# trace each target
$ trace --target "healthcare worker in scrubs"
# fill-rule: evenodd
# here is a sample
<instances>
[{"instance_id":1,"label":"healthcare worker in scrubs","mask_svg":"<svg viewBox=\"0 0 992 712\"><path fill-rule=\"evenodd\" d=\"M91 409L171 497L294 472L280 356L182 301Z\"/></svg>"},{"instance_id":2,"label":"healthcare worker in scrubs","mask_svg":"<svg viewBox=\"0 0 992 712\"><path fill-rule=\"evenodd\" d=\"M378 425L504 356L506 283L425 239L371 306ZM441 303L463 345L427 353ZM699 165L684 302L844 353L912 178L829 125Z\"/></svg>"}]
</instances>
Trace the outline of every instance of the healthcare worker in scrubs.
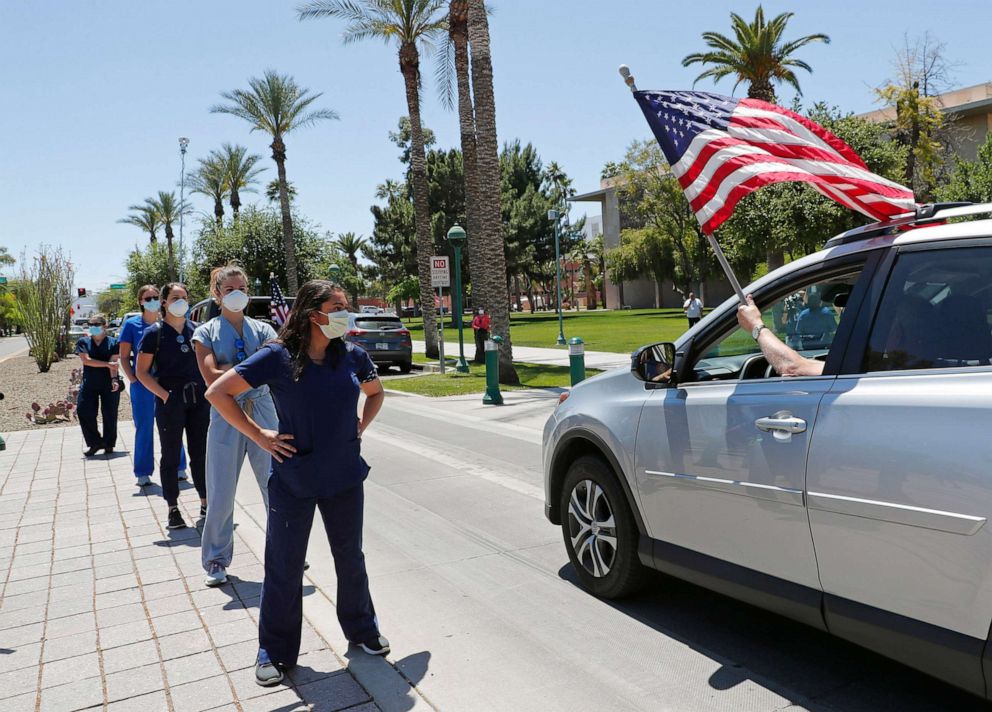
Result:
<instances>
[{"instance_id":1,"label":"healthcare worker in scrubs","mask_svg":"<svg viewBox=\"0 0 992 712\"><path fill-rule=\"evenodd\" d=\"M201 560L206 574L205 583L208 587L219 586L227 581L226 571L232 560L234 545L234 502L240 470L247 456L267 508L267 485L271 467L271 457L269 453L230 425L215 409L211 409L207 443L206 477L207 481L207 514L201 536ZM268 324L245 316L244 311L250 301L247 275L238 264L214 269L211 279L211 293L221 310L220 314L197 328L192 336L200 372L208 386L226 372L258 351L265 342L276 337L275 330ZM272 430L278 428L278 420L268 387L263 385L239 395L236 400L238 407L250 415L261 428Z\"/></svg>"},{"instance_id":2,"label":"healthcare worker in scrubs","mask_svg":"<svg viewBox=\"0 0 992 712\"><path fill-rule=\"evenodd\" d=\"M206 493L205 462L207 433L211 409L205 398L206 385L200 372L192 345L193 324L185 317L189 310L188 293L184 284L174 282L163 286L161 293L164 315L162 321L147 328L138 347L136 370L139 380L155 397L155 418L161 445L160 473L163 494L168 506L168 529L183 529L186 525L178 506L179 485L178 474L183 433L188 445L193 482L200 499L200 517L206 517Z\"/></svg>"},{"instance_id":3,"label":"healthcare worker in scrubs","mask_svg":"<svg viewBox=\"0 0 992 712\"><path fill-rule=\"evenodd\" d=\"M307 545L315 509L319 509L331 547L337 578L337 617L347 639L371 654L386 654L390 643L381 636L371 597L362 547L363 483L370 469L361 455L361 436L380 409L385 396L374 365L365 350L342 339L348 325L348 302L344 291L324 280L304 283L276 342L267 345L223 375L210 386L207 397L223 418L273 456L273 472L270 478L264 578L259 613L259 649L255 666L256 683L265 686L278 684L283 678L283 670L296 664L300 648L302 616L302 579ZM268 384L278 415L278 430L264 428L238 406L238 396ZM366 396L360 417L357 411L360 391Z\"/></svg>"},{"instance_id":4,"label":"healthcare worker in scrubs","mask_svg":"<svg viewBox=\"0 0 992 712\"><path fill-rule=\"evenodd\" d=\"M135 432L135 443L132 457L137 486L142 487L152 484L151 478L154 468L155 397L137 378L134 368L138 346L145 331L149 326L158 322L160 314L160 290L156 285L146 284L138 289L138 305L142 314L125 319L118 336L118 341L120 369L129 383L129 395ZM178 478L183 480L187 479L185 450L181 448Z\"/></svg>"},{"instance_id":5,"label":"healthcare worker in scrubs","mask_svg":"<svg viewBox=\"0 0 992 712\"><path fill-rule=\"evenodd\" d=\"M83 375L77 399L77 416L88 449L83 453L90 458L102 449L109 455L113 453L116 443L120 393L117 373L118 367L118 355L117 342L106 334L106 319L101 313L89 317L88 329L89 335L79 340L75 351L83 365ZM98 408L102 414L103 434L98 430L97 419Z\"/></svg>"}]
</instances>

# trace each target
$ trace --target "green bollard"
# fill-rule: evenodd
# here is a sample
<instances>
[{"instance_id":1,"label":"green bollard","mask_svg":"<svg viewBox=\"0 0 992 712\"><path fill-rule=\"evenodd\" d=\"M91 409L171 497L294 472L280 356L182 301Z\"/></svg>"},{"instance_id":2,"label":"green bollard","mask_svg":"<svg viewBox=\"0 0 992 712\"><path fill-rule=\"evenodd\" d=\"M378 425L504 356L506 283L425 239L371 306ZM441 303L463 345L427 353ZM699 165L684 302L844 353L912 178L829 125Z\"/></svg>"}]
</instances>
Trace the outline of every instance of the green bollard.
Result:
<instances>
[{"instance_id":1,"label":"green bollard","mask_svg":"<svg viewBox=\"0 0 992 712\"><path fill-rule=\"evenodd\" d=\"M502 342L502 338L497 335L485 341L486 387L483 403L486 404L499 405L503 404L503 400L499 387L499 347Z\"/></svg>"},{"instance_id":2,"label":"green bollard","mask_svg":"<svg viewBox=\"0 0 992 712\"><path fill-rule=\"evenodd\" d=\"M584 356L584 341L579 337L572 337L569 341L569 357L570 377L571 385L574 386L582 381L586 379Z\"/></svg>"}]
</instances>

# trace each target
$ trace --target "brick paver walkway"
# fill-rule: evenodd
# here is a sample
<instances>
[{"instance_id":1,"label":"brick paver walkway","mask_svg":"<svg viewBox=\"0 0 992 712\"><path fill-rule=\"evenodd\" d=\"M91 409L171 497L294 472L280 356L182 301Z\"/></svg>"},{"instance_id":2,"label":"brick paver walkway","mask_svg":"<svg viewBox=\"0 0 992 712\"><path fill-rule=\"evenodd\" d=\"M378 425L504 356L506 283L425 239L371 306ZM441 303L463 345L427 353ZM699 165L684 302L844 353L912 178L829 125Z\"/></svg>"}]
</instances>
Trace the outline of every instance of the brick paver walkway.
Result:
<instances>
[{"instance_id":1,"label":"brick paver walkway","mask_svg":"<svg viewBox=\"0 0 992 712\"><path fill-rule=\"evenodd\" d=\"M85 460L78 426L17 432L6 436L7 450L0 453L0 710L6 712L92 709L188 712L204 710L344 710L370 712L378 709L323 639L305 622L301 662L279 687L263 688L254 684L253 665L257 644L257 615L263 566L246 545L238 543L236 574L226 586L210 590L203 586L196 529L165 530L165 506L157 486L144 493L135 487L129 452ZM180 498L188 523L197 519L199 500L189 484ZM134 441L131 423L121 423L120 444Z\"/></svg>"}]
</instances>

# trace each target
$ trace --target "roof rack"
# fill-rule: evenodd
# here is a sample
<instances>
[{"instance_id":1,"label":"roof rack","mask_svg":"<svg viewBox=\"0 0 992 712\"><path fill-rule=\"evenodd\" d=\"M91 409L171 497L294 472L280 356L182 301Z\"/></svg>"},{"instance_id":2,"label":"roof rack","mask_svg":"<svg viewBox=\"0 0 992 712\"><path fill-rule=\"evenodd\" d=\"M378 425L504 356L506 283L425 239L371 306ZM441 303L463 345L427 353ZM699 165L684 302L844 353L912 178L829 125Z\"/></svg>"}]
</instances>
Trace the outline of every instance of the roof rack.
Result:
<instances>
[{"instance_id":1,"label":"roof rack","mask_svg":"<svg viewBox=\"0 0 992 712\"><path fill-rule=\"evenodd\" d=\"M947 219L982 214L992 214L992 203L944 202L919 205L914 213L907 213L889 220L858 227L829 239L825 244L825 248L856 242L880 236L892 234L921 225L943 222Z\"/></svg>"}]
</instances>

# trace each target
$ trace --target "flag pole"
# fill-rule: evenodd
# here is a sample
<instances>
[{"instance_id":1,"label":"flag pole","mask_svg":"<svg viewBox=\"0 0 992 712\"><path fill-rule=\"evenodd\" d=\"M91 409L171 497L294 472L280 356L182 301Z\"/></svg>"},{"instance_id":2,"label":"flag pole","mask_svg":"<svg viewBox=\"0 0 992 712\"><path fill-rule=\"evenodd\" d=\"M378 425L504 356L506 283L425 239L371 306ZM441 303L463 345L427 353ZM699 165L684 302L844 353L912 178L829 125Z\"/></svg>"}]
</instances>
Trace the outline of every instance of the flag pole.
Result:
<instances>
[{"instance_id":1,"label":"flag pole","mask_svg":"<svg viewBox=\"0 0 992 712\"><path fill-rule=\"evenodd\" d=\"M725 255L712 233L706 233L707 240L715 253L718 261L735 291L741 303L745 304L745 295L740 284ZM618 70L624 81L630 89L632 93L637 91L634 78L627 65L620 65Z\"/></svg>"}]
</instances>

